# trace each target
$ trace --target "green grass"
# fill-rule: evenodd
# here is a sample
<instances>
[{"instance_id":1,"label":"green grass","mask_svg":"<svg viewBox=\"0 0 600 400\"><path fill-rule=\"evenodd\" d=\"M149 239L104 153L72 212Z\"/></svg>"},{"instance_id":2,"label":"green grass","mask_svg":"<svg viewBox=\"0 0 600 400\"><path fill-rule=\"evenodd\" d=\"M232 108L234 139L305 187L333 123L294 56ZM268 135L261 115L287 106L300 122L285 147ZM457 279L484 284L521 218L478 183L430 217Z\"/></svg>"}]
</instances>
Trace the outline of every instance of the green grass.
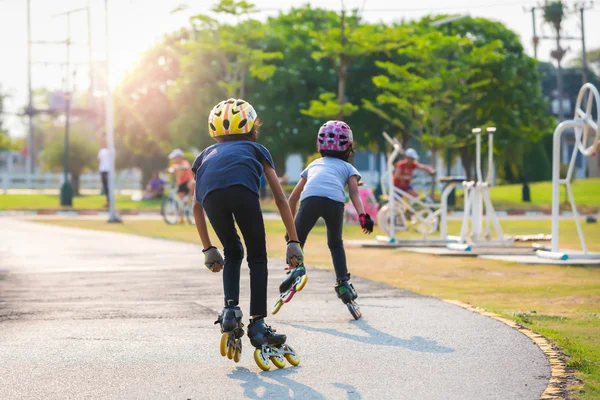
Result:
<instances>
[{"instance_id":1,"label":"green grass","mask_svg":"<svg viewBox=\"0 0 600 400\"><path fill-rule=\"evenodd\" d=\"M530 184L531 199L532 203L522 203L521 196L522 185L505 185L491 188L491 197L496 208L500 209L525 208L550 209L552 204L552 182L538 182ZM575 180L572 184L573 194L577 203L578 208L582 211L588 210L597 212L600 208L600 178L587 178L589 179ZM560 198L562 203L565 198L565 186L561 184Z\"/></svg>"},{"instance_id":2,"label":"green grass","mask_svg":"<svg viewBox=\"0 0 600 400\"><path fill-rule=\"evenodd\" d=\"M584 381L583 385L570 388L573 396L584 400L600 398L600 268L527 265L459 257L443 258L389 249L366 249L346 247L348 266L352 274L439 298L459 300L494 312L519 322L555 341L567 353L569 366L575 369L577 377ZM42 222L89 229L106 230L194 243L200 243L194 227L185 225L168 226L160 221L126 221L122 224L108 224L102 221L68 220L46 220ZM308 264L332 270L324 226L316 226L304 248ZM501 222L506 234L549 233L550 220L506 220ZM285 250L284 236L285 230L280 221L265 221L269 256L283 259ZM561 247L577 249L579 244L573 221L563 221L561 225ZM600 251L600 242L591 239L600 237L600 224L583 224L590 250ZM345 226L344 239L357 239L365 237L357 226ZM450 221L449 231L454 234L459 228L459 221Z\"/></svg>"},{"instance_id":3,"label":"green grass","mask_svg":"<svg viewBox=\"0 0 600 400\"><path fill-rule=\"evenodd\" d=\"M19 195L0 195L0 210L60 210L71 209L60 206L60 200L59 195L48 195L44 194L26 195L17 194ZM131 196L121 195L116 198L117 208L122 211L126 210L141 211L159 211L161 206L162 199L136 201L131 200ZM106 201L106 197L99 195L82 195L73 198L73 205L72 209L80 210L98 210L102 209ZM262 207L265 212L273 212L276 208L273 201L267 200L262 202Z\"/></svg>"}]
</instances>

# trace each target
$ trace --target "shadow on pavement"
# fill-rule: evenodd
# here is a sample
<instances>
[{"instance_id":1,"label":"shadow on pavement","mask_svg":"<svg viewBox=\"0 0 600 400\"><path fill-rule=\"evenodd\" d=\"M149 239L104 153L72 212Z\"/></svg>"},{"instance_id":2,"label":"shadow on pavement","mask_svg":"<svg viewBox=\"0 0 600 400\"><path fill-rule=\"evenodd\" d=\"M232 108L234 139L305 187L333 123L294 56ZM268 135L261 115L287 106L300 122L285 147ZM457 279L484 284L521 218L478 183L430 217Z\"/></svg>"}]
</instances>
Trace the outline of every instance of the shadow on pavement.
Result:
<instances>
[{"instance_id":1,"label":"shadow on pavement","mask_svg":"<svg viewBox=\"0 0 600 400\"><path fill-rule=\"evenodd\" d=\"M367 336L361 335L357 335L328 328L320 328L283 322L279 323L308 331L330 334L334 336L369 344L397 347L402 347L413 351L431 353L452 353L454 349L447 347L438 345L435 340L431 340L418 336L414 336L409 339L402 339L383 332L370 325L367 320L363 318L357 321L353 321L349 322L361 329Z\"/></svg>"},{"instance_id":2,"label":"shadow on pavement","mask_svg":"<svg viewBox=\"0 0 600 400\"><path fill-rule=\"evenodd\" d=\"M259 373L252 372L246 368L238 367L231 373L227 376L231 378L242 381L241 386L244 390L244 397L252 399L293 399L297 398L326 399L323 395L308 386L295 381L287 376L296 373L297 367L286 366L286 368ZM281 384L271 383L262 378L268 378Z\"/></svg>"},{"instance_id":3,"label":"shadow on pavement","mask_svg":"<svg viewBox=\"0 0 600 400\"><path fill-rule=\"evenodd\" d=\"M362 398L361 394L351 385L338 382L334 382L336 383L332 383L333 386L341 389L345 391L346 391L348 400L361 400Z\"/></svg>"}]
</instances>

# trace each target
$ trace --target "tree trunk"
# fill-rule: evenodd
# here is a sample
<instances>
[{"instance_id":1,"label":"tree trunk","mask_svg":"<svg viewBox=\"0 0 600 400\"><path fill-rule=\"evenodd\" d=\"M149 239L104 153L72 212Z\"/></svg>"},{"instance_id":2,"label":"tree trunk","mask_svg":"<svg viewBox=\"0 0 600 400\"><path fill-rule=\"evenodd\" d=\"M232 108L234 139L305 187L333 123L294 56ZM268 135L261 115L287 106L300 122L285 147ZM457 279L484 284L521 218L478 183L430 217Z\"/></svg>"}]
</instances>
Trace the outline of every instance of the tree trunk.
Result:
<instances>
[{"instance_id":1,"label":"tree trunk","mask_svg":"<svg viewBox=\"0 0 600 400\"><path fill-rule=\"evenodd\" d=\"M343 120L344 115L341 107L344 103L345 93L345 83L347 75L347 67L348 69L347 61L343 53L340 56L340 65L338 73L338 103L340 106L340 110L338 114L338 119ZM345 11L346 10L342 9L340 19L340 41L342 52L346 44L345 29Z\"/></svg>"},{"instance_id":2,"label":"tree trunk","mask_svg":"<svg viewBox=\"0 0 600 400\"><path fill-rule=\"evenodd\" d=\"M152 173L155 172L155 168L151 165L147 164L143 164L145 165L141 168L142 175L140 184L141 188L139 189L144 190L147 183L150 179L152 177Z\"/></svg>"},{"instance_id":3,"label":"tree trunk","mask_svg":"<svg viewBox=\"0 0 600 400\"><path fill-rule=\"evenodd\" d=\"M80 173L78 172L71 172L71 183L74 197L75 196L79 196L80 194Z\"/></svg>"},{"instance_id":4,"label":"tree trunk","mask_svg":"<svg viewBox=\"0 0 600 400\"><path fill-rule=\"evenodd\" d=\"M340 106L340 110L338 114L338 119L343 120L344 115L343 110L341 107L345 101L345 84L347 76L347 72L348 66L347 66L343 56L342 57L341 64L338 75L338 103Z\"/></svg>"},{"instance_id":5,"label":"tree trunk","mask_svg":"<svg viewBox=\"0 0 600 400\"><path fill-rule=\"evenodd\" d=\"M465 171L465 173L467 180L468 181L472 180L472 171L471 171L473 163L473 158L470 153L469 155L468 149L467 147L463 147L459 149L459 153L461 158L461 162Z\"/></svg>"}]
</instances>

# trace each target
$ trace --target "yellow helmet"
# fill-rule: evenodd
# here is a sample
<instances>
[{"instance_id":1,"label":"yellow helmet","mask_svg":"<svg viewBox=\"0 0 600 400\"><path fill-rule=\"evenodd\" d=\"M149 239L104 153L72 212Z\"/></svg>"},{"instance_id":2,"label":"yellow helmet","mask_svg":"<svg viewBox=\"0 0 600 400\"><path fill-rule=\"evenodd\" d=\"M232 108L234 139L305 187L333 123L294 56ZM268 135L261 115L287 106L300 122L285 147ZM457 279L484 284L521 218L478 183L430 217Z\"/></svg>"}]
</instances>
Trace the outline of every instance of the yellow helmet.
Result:
<instances>
[{"instance_id":1,"label":"yellow helmet","mask_svg":"<svg viewBox=\"0 0 600 400\"><path fill-rule=\"evenodd\" d=\"M226 135L247 134L251 131L257 118L257 114L251 104L241 99L230 98L217 104L211 111L209 115L208 122L209 132L212 137L217 137Z\"/></svg>"}]
</instances>

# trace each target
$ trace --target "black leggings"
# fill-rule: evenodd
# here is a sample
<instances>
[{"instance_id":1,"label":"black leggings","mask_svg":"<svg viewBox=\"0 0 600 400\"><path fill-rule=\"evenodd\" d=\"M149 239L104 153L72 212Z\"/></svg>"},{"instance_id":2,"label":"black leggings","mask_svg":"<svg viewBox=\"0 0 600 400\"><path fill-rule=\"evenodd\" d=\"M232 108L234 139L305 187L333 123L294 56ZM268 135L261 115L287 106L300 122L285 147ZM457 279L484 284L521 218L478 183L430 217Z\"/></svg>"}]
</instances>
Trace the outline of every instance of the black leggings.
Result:
<instances>
[{"instance_id":1,"label":"black leggings","mask_svg":"<svg viewBox=\"0 0 600 400\"><path fill-rule=\"evenodd\" d=\"M302 248L303 248L308 235L321 216L325 221L327 232L327 239L332 258L337 280L344 280L348 279L348 274L345 251L343 245L342 235L344 218L344 204L324 197L308 197L301 202L300 207L295 219L295 225L298 237Z\"/></svg>"},{"instance_id":2,"label":"black leggings","mask_svg":"<svg viewBox=\"0 0 600 400\"><path fill-rule=\"evenodd\" d=\"M247 248L247 260L250 271L250 316L267 316L267 283L268 279L266 241L264 223L258 195L243 186L232 186L224 189L219 189L209 193L204 200L203 205L210 222L218 237L224 249L225 263L223 273L224 301L226 305L228 300L232 300L237 304L239 303L240 281L240 273L241 265L244 255L244 249L235 227L235 222L237 222Z\"/></svg>"}]
</instances>

